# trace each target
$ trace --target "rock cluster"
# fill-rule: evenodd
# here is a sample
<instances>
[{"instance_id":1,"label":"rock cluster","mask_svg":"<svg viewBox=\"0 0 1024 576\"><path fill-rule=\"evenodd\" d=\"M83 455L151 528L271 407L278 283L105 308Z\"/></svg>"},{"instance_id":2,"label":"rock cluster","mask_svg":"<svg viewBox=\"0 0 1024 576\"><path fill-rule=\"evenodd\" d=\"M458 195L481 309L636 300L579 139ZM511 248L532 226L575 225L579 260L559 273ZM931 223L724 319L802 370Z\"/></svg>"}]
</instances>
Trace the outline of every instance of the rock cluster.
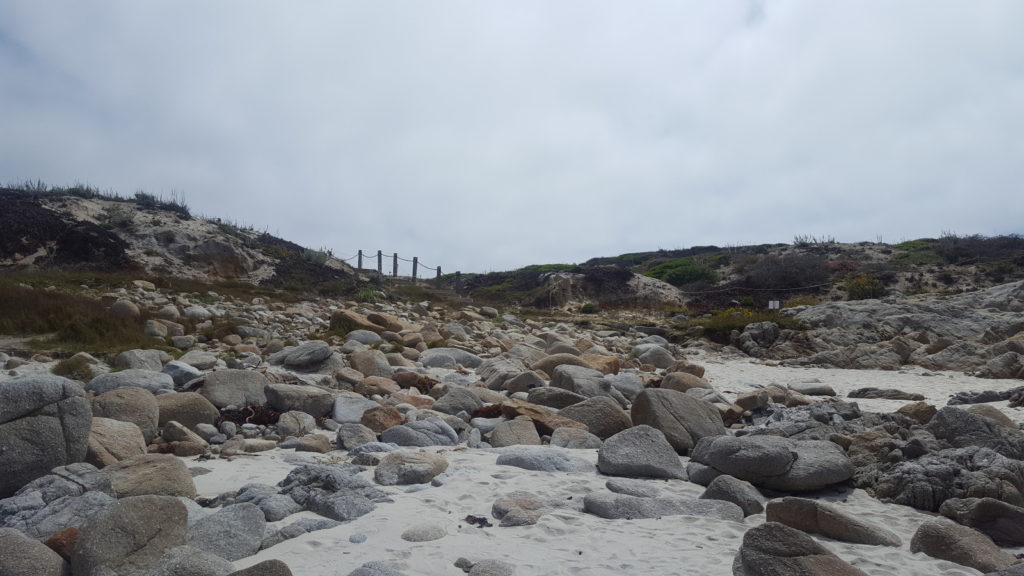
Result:
<instances>
[{"instance_id":1,"label":"rock cluster","mask_svg":"<svg viewBox=\"0 0 1024 576\"><path fill-rule=\"evenodd\" d=\"M236 572L232 563L297 536L346 523L390 504L393 489L421 490L443 485L451 467L446 450L490 450L497 465L562 475L605 475L608 490L583 493L578 510L609 521L689 514L744 525L746 516L764 514L768 522L748 531L735 562L736 574L805 573L860 574L806 534L871 545L900 546L897 535L804 495L830 487L856 485L885 500L941 513L952 520L922 527L913 548L967 565L998 569L1009 565L999 553L979 565L971 552L1024 543L1024 535L1012 527L1024 517L1024 433L992 417L954 407L889 414L866 414L819 381L766 387L727 400L679 348L660 336L528 321L471 307L456 311L419 304L341 305L316 302L289 304L164 294L145 284L116 296L149 313L168 331L162 341L182 349L178 359L154 350L128 351L108 365L97 360L93 378L80 382L42 373L46 362L21 362L0 385L0 449L7 473L0 479L0 544L19 556L0 555L0 573L17 573L25 557L48 574L290 574L280 562ZM211 499L198 499L186 458L243 458L269 449L328 454L318 463L298 463L278 486L251 483ZM537 523L557 504L518 490L496 499L490 512L502 530ZM415 523L401 535L409 543L446 538L445 527ZM707 486L698 499L663 495L654 481ZM514 566L488 560L467 564L469 573L512 573ZM402 573L388 564L373 563L353 568L352 574ZM230 319L231 331L215 339L202 333L219 319ZM766 346L775 332L764 325L750 340ZM198 332L189 335L173 318L192 318ZM40 544L51 540L68 542L56 552Z\"/></svg>"}]
</instances>

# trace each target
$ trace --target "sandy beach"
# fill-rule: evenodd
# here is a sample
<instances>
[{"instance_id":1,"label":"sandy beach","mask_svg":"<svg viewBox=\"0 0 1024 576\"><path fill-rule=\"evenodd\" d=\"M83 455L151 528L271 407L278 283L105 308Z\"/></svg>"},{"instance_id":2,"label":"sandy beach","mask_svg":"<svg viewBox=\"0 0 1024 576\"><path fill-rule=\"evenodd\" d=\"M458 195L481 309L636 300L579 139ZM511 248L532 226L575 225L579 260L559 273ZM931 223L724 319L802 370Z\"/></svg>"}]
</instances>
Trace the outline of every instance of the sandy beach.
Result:
<instances>
[{"instance_id":1,"label":"sandy beach","mask_svg":"<svg viewBox=\"0 0 1024 576\"><path fill-rule=\"evenodd\" d=\"M395 502L380 504L372 513L334 528L310 533L277 545L235 563L242 568L274 557L287 563L295 573L312 576L345 575L367 562L386 561L407 575L457 574L454 564L461 556L475 562L486 559L504 560L517 566L517 574L544 575L588 575L655 574L732 575L732 563L746 530L764 522L764 514L750 516L741 523L691 516L674 516L657 519L606 520L582 511L583 495L604 489L609 477L597 473L547 473L496 465L497 450L434 447L422 449L442 453L450 468L436 482L440 486L382 487ZM893 372L781 367L746 359L723 358L703 353L692 359L707 366L707 377L723 394L737 393L759 384L803 382L815 379L832 386L841 397L854 388L870 386L922 393L930 403L942 406L950 395L961 390L1002 390L1020 385L1019 381L982 380L955 373L936 373L915 369ZM853 544L813 536L837 555L869 574L880 576L975 575L979 571L909 551L910 540L920 523L934 516L905 506L883 504L862 490L830 489L810 496L833 503L847 513L895 531L904 542L900 549ZM277 484L297 463L346 460L344 451L313 456L277 449L230 460L219 459L189 464L210 471L194 477L200 497L213 497L251 482ZM500 527L490 515L493 500L518 490L541 497L547 505L539 522L534 526ZM683 480L645 480L666 495L697 498L705 488ZM408 542L401 538L404 531L421 524L441 527L445 536L429 542ZM892 411L906 402L886 400L858 401L863 410ZM495 526L482 528L467 523L468 515L488 517ZM597 450L574 450L574 454L596 463ZM1016 421L1021 421L1023 411L995 404ZM304 511L277 524L285 524L310 513ZM372 470L362 473L372 479Z\"/></svg>"}]
</instances>

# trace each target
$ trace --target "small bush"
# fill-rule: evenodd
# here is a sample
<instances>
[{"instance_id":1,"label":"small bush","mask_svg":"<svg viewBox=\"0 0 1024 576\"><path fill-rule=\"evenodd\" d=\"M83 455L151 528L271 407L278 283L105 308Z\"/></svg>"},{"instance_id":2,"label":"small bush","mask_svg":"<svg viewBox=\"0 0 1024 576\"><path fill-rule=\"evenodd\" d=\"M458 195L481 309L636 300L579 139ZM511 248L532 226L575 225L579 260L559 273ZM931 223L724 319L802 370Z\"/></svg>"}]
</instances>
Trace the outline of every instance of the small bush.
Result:
<instances>
[{"instance_id":1,"label":"small bush","mask_svg":"<svg viewBox=\"0 0 1024 576\"><path fill-rule=\"evenodd\" d=\"M732 332L737 331L741 332L747 325L760 322L775 322L781 329L802 330L807 328L798 321L790 317L780 315L774 311L755 311L744 308L732 308L713 312L711 318L699 318L690 320L689 325L702 327L703 336L712 341L722 344L729 344Z\"/></svg>"},{"instance_id":2,"label":"small bush","mask_svg":"<svg viewBox=\"0 0 1024 576\"><path fill-rule=\"evenodd\" d=\"M61 360L52 368L51 372L56 375L65 377L84 382L88 382L95 376L91 365L88 360L80 356L67 359Z\"/></svg>"},{"instance_id":3,"label":"small bush","mask_svg":"<svg viewBox=\"0 0 1024 576\"><path fill-rule=\"evenodd\" d=\"M801 306L811 306L821 304L821 298L815 296L803 295L801 296L797 296L787 299L783 304L783 308L789 308Z\"/></svg>"},{"instance_id":4,"label":"small bush","mask_svg":"<svg viewBox=\"0 0 1024 576\"><path fill-rule=\"evenodd\" d=\"M676 286L681 286L698 282L708 282L712 283L717 281L717 275L715 271L706 265L697 263L693 258L684 258L659 264L648 271L646 275L666 282Z\"/></svg>"},{"instance_id":5,"label":"small bush","mask_svg":"<svg viewBox=\"0 0 1024 576\"><path fill-rule=\"evenodd\" d=\"M379 300L379 295L377 290L371 287L363 287L356 291L354 298L356 301L364 303L377 303Z\"/></svg>"},{"instance_id":6,"label":"small bush","mask_svg":"<svg viewBox=\"0 0 1024 576\"><path fill-rule=\"evenodd\" d=\"M844 284L848 295L848 300L858 300L878 298L885 294L885 285L877 276L865 274L848 279Z\"/></svg>"},{"instance_id":7,"label":"small bush","mask_svg":"<svg viewBox=\"0 0 1024 576\"><path fill-rule=\"evenodd\" d=\"M595 314L600 312L598 306L589 302L582 305L579 310L579 313L584 314Z\"/></svg>"}]
</instances>

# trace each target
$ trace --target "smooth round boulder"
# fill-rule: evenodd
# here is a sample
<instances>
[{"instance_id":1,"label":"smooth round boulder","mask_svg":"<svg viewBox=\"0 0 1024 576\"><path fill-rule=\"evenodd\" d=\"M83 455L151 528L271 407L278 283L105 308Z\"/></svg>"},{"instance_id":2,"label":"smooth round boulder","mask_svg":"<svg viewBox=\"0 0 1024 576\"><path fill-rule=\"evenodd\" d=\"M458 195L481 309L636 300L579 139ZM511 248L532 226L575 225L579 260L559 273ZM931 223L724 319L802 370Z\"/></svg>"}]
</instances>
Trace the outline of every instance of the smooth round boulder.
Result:
<instances>
[{"instance_id":1,"label":"smooth round boulder","mask_svg":"<svg viewBox=\"0 0 1024 576\"><path fill-rule=\"evenodd\" d=\"M270 383L262 373L254 371L235 369L214 371L206 375L199 393L208 399L216 408L224 408L228 406L237 406L242 407L262 404L266 402L265 388Z\"/></svg>"},{"instance_id":2,"label":"smooth round boulder","mask_svg":"<svg viewBox=\"0 0 1024 576\"><path fill-rule=\"evenodd\" d=\"M768 522L747 531L733 564L733 574L744 576L774 576L789 575L812 576L867 576L867 574L844 561L806 534L794 528L775 522Z\"/></svg>"},{"instance_id":3,"label":"smooth round boulder","mask_svg":"<svg viewBox=\"0 0 1024 576\"><path fill-rule=\"evenodd\" d=\"M141 388L153 393L174 390L174 382L171 376L158 371L143 369L127 369L122 371L96 375L86 386L86 390L99 395L119 388L134 387Z\"/></svg>"},{"instance_id":4,"label":"smooth round boulder","mask_svg":"<svg viewBox=\"0 0 1024 576\"><path fill-rule=\"evenodd\" d=\"M163 394L155 397L158 407L158 425L162 428L167 422L175 421L190 429L201 423L214 425L220 417L220 411L201 394L193 392L180 392L172 394Z\"/></svg>"},{"instance_id":5,"label":"smooth round boulder","mask_svg":"<svg viewBox=\"0 0 1024 576\"><path fill-rule=\"evenodd\" d=\"M146 444L150 443L157 434L159 423L159 406L154 395L145 389L134 387L128 387L109 391L93 398L91 402L93 417L102 417L135 424L141 431Z\"/></svg>"},{"instance_id":6,"label":"smooth round boulder","mask_svg":"<svg viewBox=\"0 0 1024 576\"><path fill-rule=\"evenodd\" d=\"M147 454L127 459L108 466L102 470L110 479L114 494L119 498L147 495L181 496L194 499L196 495L196 488L188 468L181 459L169 454Z\"/></svg>"},{"instance_id":7,"label":"smooth round boulder","mask_svg":"<svg viewBox=\"0 0 1024 576\"><path fill-rule=\"evenodd\" d=\"M1004 569L1016 563L1017 559L1014 555L997 547L989 537L982 533L969 527L960 525L946 518L938 517L921 524L911 540L910 551L915 553L920 552L930 556L973 568L984 573L993 572Z\"/></svg>"},{"instance_id":8,"label":"smooth round boulder","mask_svg":"<svg viewBox=\"0 0 1024 576\"><path fill-rule=\"evenodd\" d=\"M0 453L4 457L3 472L0 476L0 498L6 498L31 481L47 474L54 468L82 461L86 454L92 421L92 409L81 386L73 380L54 375L26 375L0 381Z\"/></svg>"},{"instance_id":9,"label":"smooth round boulder","mask_svg":"<svg viewBox=\"0 0 1024 576\"><path fill-rule=\"evenodd\" d=\"M812 491L847 480L853 476L854 468L848 457L839 446L827 441L800 441L778 436L756 435L737 437L725 436L708 436L699 440L691 453L691 465L700 464L722 473L750 482L756 486L783 491Z\"/></svg>"},{"instance_id":10,"label":"smooth round boulder","mask_svg":"<svg viewBox=\"0 0 1024 576\"><path fill-rule=\"evenodd\" d=\"M428 482L447 469L448 464L442 455L423 452L396 451L386 454L374 470L374 480L381 485L398 485L419 484Z\"/></svg>"},{"instance_id":11,"label":"smooth round boulder","mask_svg":"<svg viewBox=\"0 0 1024 576\"><path fill-rule=\"evenodd\" d=\"M0 571L0 575L7 576L65 576L65 564L63 558L44 544L27 536L18 530L11 528L0 528Z\"/></svg>"},{"instance_id":12,"label":"smooth round boulder","mask_svg":"<svg viewBox=\"0 0 1024 576\"><path fill-rule=\"evenodd\" d=\"M589 432L603 440L631 427L633 423L628 412L624 411L618 402L607 396L595 396L578 403L569 406L559 411L559 415L585 424Z\"/></svg>"}]
</instances>

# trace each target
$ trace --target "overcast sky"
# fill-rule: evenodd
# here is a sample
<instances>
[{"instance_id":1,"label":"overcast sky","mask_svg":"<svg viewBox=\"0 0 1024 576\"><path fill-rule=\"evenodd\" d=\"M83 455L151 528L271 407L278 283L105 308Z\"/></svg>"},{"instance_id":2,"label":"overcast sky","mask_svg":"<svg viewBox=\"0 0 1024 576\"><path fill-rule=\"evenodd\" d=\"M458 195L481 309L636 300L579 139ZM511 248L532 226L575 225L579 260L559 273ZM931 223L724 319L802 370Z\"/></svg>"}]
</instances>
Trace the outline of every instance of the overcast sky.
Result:
<instances>
[{"instance_id":1,"label":"overcast sky","mask_svg":"<svg viewBox=\"0 0 1024 576\"><path fill-rule=\"evenodd\" d=\"M5 0L0 5L0 183L36 178L57 186L81 182L129 195L137 190L183 197L195 213L237 221L313 248L329 247L340 257L379 249L451 271L496 271L537 263L570 263L635 251L793 241L795 235L832 236L841 241L898 241L948 232L992 235L1024 231L1024 1L594 1L238 1L129 0L101 2Z\"/></svg>"}]
</instances>

